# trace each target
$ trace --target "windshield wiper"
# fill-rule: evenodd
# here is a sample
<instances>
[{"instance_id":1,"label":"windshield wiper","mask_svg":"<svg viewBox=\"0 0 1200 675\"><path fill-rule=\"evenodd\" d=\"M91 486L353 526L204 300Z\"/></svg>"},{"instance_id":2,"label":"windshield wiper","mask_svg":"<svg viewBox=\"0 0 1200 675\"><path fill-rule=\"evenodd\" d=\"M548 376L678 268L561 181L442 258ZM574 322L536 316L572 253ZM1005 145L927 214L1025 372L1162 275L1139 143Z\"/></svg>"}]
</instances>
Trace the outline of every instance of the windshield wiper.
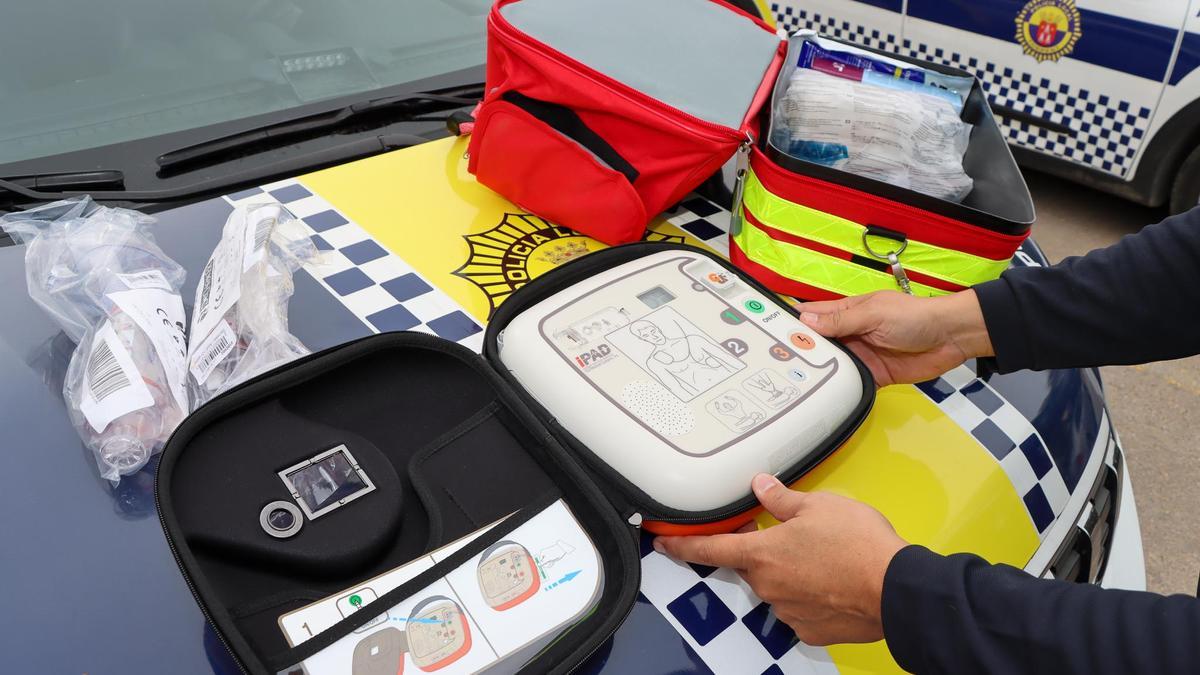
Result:
<instances>
[{"instance_id":1,"label":"windshield wiper","mask_svg":"<svg viewBox=\"0 0 1200 675\"><path fill-rule=\"evenodd\" d=\"M0 180L0 192L7 192L28 197L29 194L42 194L61 193L71 191L87 191L107 189L122 189L124 185L124 172L117 170L95 170L91 171L60 172L32 175L6 177Z\"/></svg>"},{"instance_id":2,"label":"windshield wiper","mask_svg":"<svg viewBox=\"0 0 1200 675\"><path fill-rule=\"evenodd\" d=\"M414 93L372 99L351 104L338 109L271 124L260 128L213 139L187 147L165 153L156 159L160 173L178 169L186 165L245 151L261 144L285 140L291 137L336 129L384 111L399 115L403 121L444 121L444 117L422 117L422 115L474 105L477 99L433 93Z\"/></svg>"},{"instance_id":3,"label":"windshield wiper","mask_svg":"<svg viewBox=\"0 0 1200 675\"><path fill-rule=\"evenodd\" d=\"M16 182L0 179L0 196L9 193L34 201L52 201L86 194L97 200L140 202L160 202L201 196L221 191L233 186L264 181L276 176L293 174L325 166L329 166L392 150L427 142L428 138L407 134L393 133L358 138L350 142L257 165L244 170L216 175L192 183L166 188L143 190L68 189L64 188L54 191L45 191L29 187ZM60 176L81 175L92 172L81 172L77 174L47 174Z\"/></svg>"}]
</instances>

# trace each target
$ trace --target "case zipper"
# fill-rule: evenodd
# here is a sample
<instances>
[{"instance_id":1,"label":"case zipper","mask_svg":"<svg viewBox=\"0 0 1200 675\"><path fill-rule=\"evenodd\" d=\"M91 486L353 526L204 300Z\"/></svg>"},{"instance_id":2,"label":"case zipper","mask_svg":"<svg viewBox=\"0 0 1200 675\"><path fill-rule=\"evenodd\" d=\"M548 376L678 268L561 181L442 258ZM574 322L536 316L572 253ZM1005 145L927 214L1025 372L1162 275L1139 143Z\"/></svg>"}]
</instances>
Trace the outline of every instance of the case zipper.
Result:
<instances>
[{"instance_id":1,"label":"case zipper","mask_svg":"<svg viewBox=\"0 0 1200 675\"><path fill-rule=\"evenodd\" d=\"M740 132L736 129L702 119L659 100L597 71L565 54L526 35L512 26L500 13L498 6L494 6L489 16L493 29L507 39L533 51L540 53L568 69L578 74L652 112L678 118L682 121L707 133L713 138L726 141L740 138Z\"/></svg>"},{"instance_id":2,"label":"case zipper","mask_svg":"<svg viewBox=\"0 0 1200 675\"><path fill-rule=\"evenodd\" d=\"M734 184L731 216L729 232L732 237L740 234L743 219L742 206L749 165L749 155L754 142L754 136L747 130L745 134L746 139L742 143L737 150L736 159L735 186Z\"/></svg>"},{"instance_id":3,"label":"case zipper","mask_svg":"<svg viewBox=\"0 0 1200 675\"><path fill-rule=\"evenodd\" d=\"M218 630L216 624L198 593L188 573L183 566L172 537L165 536L168 546L178 568L181 572L188 590L192 595L205 620L222 646L242 673L249 673L249 671L241 660L231 647L220 630ZM162 513L159 497L156 471L155 490L155 507L161 528L166 536L167 529Z\"/></svg>"}]
</instances>

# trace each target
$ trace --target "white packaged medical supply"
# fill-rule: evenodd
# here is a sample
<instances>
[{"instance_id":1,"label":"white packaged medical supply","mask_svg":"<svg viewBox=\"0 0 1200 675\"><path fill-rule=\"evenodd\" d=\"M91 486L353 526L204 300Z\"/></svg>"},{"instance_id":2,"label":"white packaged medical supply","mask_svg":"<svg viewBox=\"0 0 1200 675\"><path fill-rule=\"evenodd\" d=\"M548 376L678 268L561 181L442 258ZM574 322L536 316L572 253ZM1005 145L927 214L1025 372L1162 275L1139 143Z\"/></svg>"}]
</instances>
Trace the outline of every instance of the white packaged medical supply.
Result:
<instances>
[{"instance_id":1,"label":"white packaged medical supply","mask_svg":"<svg viewBox=\"0 0 1200 675\"><path fill-rule=\"evenodd\" d=\"M293 273L303 265L316 261L318 253L304 226L279 204L250 204L236 207L225 223L220 241L203 270L197 289L193 308L188 369L194 403L197 407L221 392L271 368L309 353L308 349L289 331L287 317L288 301L294 290Z\"/></svg>"},{"instance_id":2,"label":"white packaged medical supply","mask_svg":"<svg viewBox=\"0 0 1200 675\"><path fill-rule=\"evenodd\" d=\"M796 68L786 94L778 104L775 114L784 124L776 124L775 143L790 154L838 169L954 202L962 201L973 187L973 181L963 170L962 159L970 139L971 126L961 120L955 107L942 98L909 91L897 90L833 76L806 68Z\"/></svg>"},{"instance_id":3,"label":"white packaged medical supply","mask_svg":"<svg viewBox=\"0 0 1200 675\"><path fill-rule=\"evenodd\" d=\"M95 457L102 477L114 482L144 466L189 411L185 369L187 352L183 306L179 293L186 271L157 247L148 228L154 219L133 210L100 207L86 197L53 203L0 218L0 226L26 245L25 265L30 295L77 345L69 364L63 387L64 402L73 425Z\"/></svg>"}]
</instances>

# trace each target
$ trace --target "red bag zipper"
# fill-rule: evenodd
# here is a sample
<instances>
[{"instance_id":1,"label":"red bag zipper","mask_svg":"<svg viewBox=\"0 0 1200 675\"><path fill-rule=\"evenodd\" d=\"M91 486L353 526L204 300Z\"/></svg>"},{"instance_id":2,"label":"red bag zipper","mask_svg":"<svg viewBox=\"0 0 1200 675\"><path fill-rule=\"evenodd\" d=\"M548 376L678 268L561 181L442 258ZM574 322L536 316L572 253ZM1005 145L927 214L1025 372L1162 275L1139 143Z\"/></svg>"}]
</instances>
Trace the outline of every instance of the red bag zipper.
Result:
<instances>
[{"instance_id":1,"label":"red bag zipper","mask_svg":"<svg viewBox=\"0 0 1200 675\"><path fill-rule=\"evenodd\" d=\"M714 139L725 141L740 141L745 137L740 130L704 120L626 85L523 33L511 25L500 13L500 8L517 0L503 0L494 5L489 14L489 23L492 30L509 41L553 59L560 65L592 80L603 87L654 113L675 118ZM759 97L757 93L751 101L742 125L747 123L752 116L750 111ZM774 61L768 72L776 71ZM777 55L776 60L783 58Z\"/></svg>"}]
</instances>

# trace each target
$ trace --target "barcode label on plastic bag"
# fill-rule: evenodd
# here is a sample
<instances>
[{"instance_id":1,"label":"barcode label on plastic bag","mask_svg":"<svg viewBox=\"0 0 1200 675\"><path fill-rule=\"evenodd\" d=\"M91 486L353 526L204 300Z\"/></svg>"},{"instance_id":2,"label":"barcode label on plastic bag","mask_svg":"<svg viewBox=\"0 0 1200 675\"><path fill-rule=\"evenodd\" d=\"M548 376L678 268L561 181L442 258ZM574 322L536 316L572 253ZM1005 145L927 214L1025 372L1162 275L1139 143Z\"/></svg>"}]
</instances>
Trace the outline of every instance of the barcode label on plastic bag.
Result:
<instances>
[{"instance_id":1,"label":"barcode label on plastic bag","mask_svg":"<svg viewBox=\"0 0 1200 675\"><path fill-rule=\"evenodd\" d=\"M255 226L255 231L252 249L256 251L260 250L266 241L275 223L275 219L269 218L259 222Z\"/></svg>"},{"instance_id":2,"label":"barcode label on plastic bag","mask_svg":"<svg viewBox=\"0 0 1200 675\"><path fill-rule=\"evenodd\" d=\"M228 355L235 345L236 335L227 322L221 321L207 338L193 347L191 359L190 370L197 382L204 383L218 364Z\"/></svg>"},{"instance_id":3,"label":"barcode label on plastic bag","mask_svg":"<svg viewBox=\"0 0 1200 675\"><path fill-rule=\"evenodd\" d=\"M265 255L266 245L275 226L283 216L284 212L280 207L262 207L248 209L245 225L244 238L243 271L247 271L255 264L261 261Z\"/></svg>"},{"instance_id":4,"label":"barcode label on plastic bag","mask_svg":"<svg viewBox=\"0 0 1200 675\"><path fill-rule=\"evenodd\" d=\"M128 351L118 338L110 322L106 322L93 338L90 353L84 368L83 393L79 408L89 423L97 433L103 432L114 419L133 411L153 405L153 398L134 363Z\"/></svg>"},{"instance_id":5,"label":"barcode label on plastic bag","mask_svg":"<svg viewBox=\"0 0 1200 675\"><path fill-rule=\"evenodd\" d=\"M146 270L146 271L124 274L117 274L117 276L125 285L129 289L134 290L151 288L165 290L171 290L170 284L161 271L157 270Z\"/></svg>"},{"instance_id":6,"label":"barcode label on plastic bag","mask_svg":"<svg viewBox=\"0 0 1200 675\"><path fill-rule=\"evenodd\" d=\"M130 316L151 343L166 376L166 383L180 411L186 414L190 409L186 392L187 352L185 333L185 316L181 298L173 289L144 288L110 293L106 296L123 311Z\"/></svg>"},{"instance_id":7,"label":"barcode label on plastic bag","mask_svg":"<svg viewBox=\"0 0 1200 675\"><path fill-rule=\"evenodd\" d=\"M240 237L241 232L233 233L226 231L218 244L202 273L195 298L192 325L190 337L192 341L204 341L222 320L227 311L236 303L240 296L242 269L238 262L242 256L243 241Z\"/></svg>"},{"instance_id":8,"label":"barcode label on plastic bag","mask_svg":"<svg viewBox=\"0 0 1200 675\"><path fill-rule=\"evenodd\" d=\"M113 354L108 342L102 340L91 356L88 366L89 383L92 394L98 402L102 402L110 394L130 386L130 381Z\"/></svg>"}]
</instances>

